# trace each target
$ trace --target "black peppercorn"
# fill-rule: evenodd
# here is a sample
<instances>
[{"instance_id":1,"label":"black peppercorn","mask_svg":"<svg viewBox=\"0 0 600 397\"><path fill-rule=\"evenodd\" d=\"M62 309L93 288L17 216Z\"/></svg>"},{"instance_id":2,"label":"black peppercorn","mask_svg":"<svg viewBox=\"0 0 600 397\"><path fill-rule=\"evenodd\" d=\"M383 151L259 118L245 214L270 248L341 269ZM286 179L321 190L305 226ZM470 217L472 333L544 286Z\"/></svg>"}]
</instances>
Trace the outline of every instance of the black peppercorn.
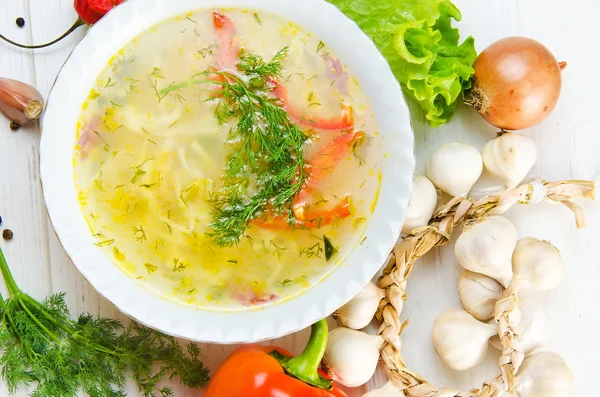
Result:
<instances>
[{"instance_id":1,"label":"black peppercorn","mask_svg":"<svg viewBox=\"0 0 600 397\"><path fill-rule=\"evenodd\" d=\"M16 22L17 26L22 28L23 26L24 28L25 23L25 19L21 17L18 17L16 20Z\"/></svg>"},{"instance_id":2,"label":"black peppercorn","mask_svg":"<svg viewBox=\"0 0 600 397\"><path fill-rule=\"evenodd\" d=\"M13 121L10 124L10 129L13 131L17 131L20 127L21 126L17 123Z\"/></svg>"},{"instance_id":3,"label":"black peppercorn","mask_svg":"<svg viewBox=\"0 0 600 397\"><path fill-rule=\"evenodd\" d=\"M4 231L3 229L2 237L6 240L10 240L12 239L14 235L12 231L9 229L5 229Z\"/></svg>"}]
</instances>

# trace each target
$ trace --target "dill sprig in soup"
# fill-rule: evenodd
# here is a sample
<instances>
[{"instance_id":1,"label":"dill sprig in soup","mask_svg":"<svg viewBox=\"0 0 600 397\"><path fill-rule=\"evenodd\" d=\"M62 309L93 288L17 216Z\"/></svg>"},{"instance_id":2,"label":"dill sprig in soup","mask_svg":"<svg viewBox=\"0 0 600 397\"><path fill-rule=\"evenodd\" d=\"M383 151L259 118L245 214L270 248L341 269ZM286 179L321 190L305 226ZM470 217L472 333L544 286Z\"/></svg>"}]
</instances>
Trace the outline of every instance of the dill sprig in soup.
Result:
<instances>
[{"instance_id":1,"label":"dill sprig in soup","mask_svg":"<svg viewBox=\"0 0 600 397\"><path fill-rule=\"evenodd\" d=\"M75 175L82 207L98 246L108 251L123 270L156 293L182 303L212 310L232 310L267 304L297 295L329 274L356 244L360 243L377 198L380 177L376 160L380 153L377 129L370 105L358 82L322 41L292 23L273 16L229 8L221 11L203 10L168 20L140 34L115 55L97 80L82 108L74 157Z\"/></svg>"}]
</instances>

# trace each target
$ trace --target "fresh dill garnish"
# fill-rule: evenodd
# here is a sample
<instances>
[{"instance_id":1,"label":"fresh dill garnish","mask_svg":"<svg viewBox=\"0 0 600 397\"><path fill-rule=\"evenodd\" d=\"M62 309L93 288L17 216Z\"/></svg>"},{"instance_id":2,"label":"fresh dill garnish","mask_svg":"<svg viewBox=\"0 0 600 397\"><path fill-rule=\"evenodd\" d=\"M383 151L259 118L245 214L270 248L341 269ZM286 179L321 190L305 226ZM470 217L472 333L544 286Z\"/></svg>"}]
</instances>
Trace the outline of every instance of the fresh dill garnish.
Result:
<instances>
[{"instance_id":1,"label":"fresh dill garnish","mask_svg":"<svg viewBox=\"0 0 600 397\"><path fill-rule=\"evenodd\" d=\"M173 397L175 392L169 387L158 386L162 380L179 377L184 385L196 388L204 387L208 380L208 370L200 360L200 351L197 345L190 343L184 349L174 338L133 322L127 327L117 320L82 314L75 320L71 319L63 294L56 294L40 302L20 290L11 274L1 250L0 251L0 268L10 296L5 300L0 294L0 377L11 395L20 387L32 386L31 396L48 397L74 397L82 395L93 397L124 397L127 376L132 377L143 397Z\"/></svg>"},{"instance_id":2,"label":"fresh dill garnish","mask_svg":"<svg viewBox=\"0 0 600 397\"><path fill-rule=\"evenodd\" d=\"M191 80L178 84L172 84L158 93L163 96L184 88L207 84L220 86L219 98L211 97L207 100L216 102L215 117L220 124L233 123L227 139L230 148L223 176L223 187L218 194L212 195L213 213L210 236L217 245L227 247L237 245L252 220L264 214L269 208L277 215L285 215L292 219L291 204L293 199L303 186L306 178L304 152L304 144L310 138L291 121L277 99L270 95L272 88L271 81L281 78L288 47L283 47L270 61L266 61L260 56L245 53L241 57L236 69L245 77L225 71L208 70L193 76ZM214 76L222 77L219 81L209 78Z\"/></svg>"},{"instance_id":3,"label":"fresh dill garnish","mask_svg":"<svg viewBox=\"0 0 600 397\"><path fill-rule=\"evenodd\" d=\"M187 19L195 24L197 24L197 22L188 15L187 17L186 15L186 19Z\"/></svg>"},{"instance_id":4,"label":"fresh dill garnish","mask_svg":"<svg viewBox=\"0 0 600 397\"><path fill-rule=\"evenodd\" d=\"M337 248L333 245L331 241L328 237L324 235L323 237L325 257L326 261L329 261L337 251Z\"/></svg>"},{"instance_id":5,"label":"fresh dill garnish","mask_svg":"<svg viewBox=\"0 0 600 397\"><path fill-rule=\"evenodd\" d=\"M230 259L226 261L229 263L236 264L238 263L238 260L233 259Z\"/></svg>"},{"instance_id":6,"label":"fresh dill garnish","mask_svg":"<svg viewBox=\"0 0 600 397\"><path fill-rule=\"evenodd\" d=\"M253 13L254 18L259 25L262 25L262 20L259 14L255 12L254 15Z\"/></svg>"},{"instance_id":7,"label":"fresh dill garnish","mask_svg":"<svg viewBox=\"0 0 600 397\"><path fill-rule=\"evenodd\" d=\"M163 223L167 228L170 234L172 234L172 229L170 224L166 222L163 222Z\"/></svg>"}]
</instances>

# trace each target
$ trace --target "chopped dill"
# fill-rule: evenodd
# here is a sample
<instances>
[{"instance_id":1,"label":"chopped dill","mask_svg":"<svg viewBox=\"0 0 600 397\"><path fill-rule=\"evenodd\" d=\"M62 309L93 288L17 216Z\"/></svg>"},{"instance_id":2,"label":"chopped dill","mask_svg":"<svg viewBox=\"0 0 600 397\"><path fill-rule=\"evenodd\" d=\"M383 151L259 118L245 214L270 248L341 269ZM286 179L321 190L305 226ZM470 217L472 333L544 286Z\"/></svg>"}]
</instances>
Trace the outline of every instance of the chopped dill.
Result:
<instances>
[{"instance_id":1,"label":"chopped dill","mask_svg":"<svg viewBox=\"0 0 600 397\"><path fill-rule=\"evenodd\" d=\"M188 15L187 17L186 15L186 19L187 19L195 24L197 24L197 22Z\"/></svg>"},{"instance_id":2,"label":"chopped dill","mask_svg":"<svg viewBox=\"0 0 600 397\"><path fill-rule=\"evenodd\" d=\"M171 128L177 124L178 120L176 120L167 127L170 128Z\"/></svg>"},{"instance_id":3,"label":"chopped dill","mask_svg":"<svg viewBox=\"0 0 600 397\"><path fill-rule=\"evenodd\" d=\"M141 129L145 134L150 135L151 135L150 132L147 131L147 128L146 130L143 126Z\"/></svg>"},{"instance_id":4,"label":"chopped dill","mask_svg":"<svg viewBox=\"0 0 600 397\"><path fill-rule=\"evenodd\" d=\"M319 41L316 51L317 53L321 51L325 46L324 42L323 41Z\"/></svg>"},{"instance_id":5,"label":"chopped dill","mask_svg":"<svg viewBox=\"0 0 600 397\"><path fill-rule=\"evenodd\" d=\"M117 107L121 107L123 106L117 103L112 100L111 99L111 104L113 108Z\"/></svg>"},{"instance_id":6,"label":"chopped dill","mask_svg":"<svg viewBox=\"0 0 600 397\"><path fill-rule=\"evenodd\" d=\"M141 224L138 229L138 227L134 227L133 230L136 241L141 242L139 243L146 241L146 233Z\"/></svg>"},{"instance_id":7,"label":"chopped dill","mask_svg":"<svg viewBox=\"0 0 600 397\"><path fill-rule=\"evenodd\" d=\"M155 79L154 81L148 74L149 85L153 90L154 91L156 96L159 103L161 103L161 102L165 95L162 95L157 86L158 85L158 81Z\"/></svg>"},{"instance_id":8,"label":"chopped dill","mask_svg":"<svg viewBox=\"0 0 600 397\"><path fill-rule=\"evenodd\" d=\"M361 224L366 221L366 218L362 217L358 217L360 218L356 218L353 223L353 226L356 228Z\"/></svg>"},{"instance_id":9,"label":"chopped dill","mask_svg":"<svg viewBox=\"0 0 600 397\"><path fill-rule=\"evenodd\" d=\"M109 76L106 85L105 83L105 88L109 88L114 86L118 83L112 81L110 76Z\"/></svg>"},{"instance_id":10,"label":"chopped dill","mask_svg":"<svg viewBox=\"0 0 600 397\"><path fill-rule=\"evenodd\" d=\"M186 265L177 258L174 258L173 262L174 262L173 272L183 272L187 267L187 265Z\"/></svg>"},{"instance_id":11,"label":"chopped dill","mask_svg":"<svg viewBox=\"0 0 600 397\"><path fill-rule=\"evenodd\" d=\"M244 78L230 72L209 70L195 75L188 81L171 85L157 93L161 98L182 89L205 84L220 85L221 91L218 98L211 97L206 100L216 102L215 117L220 124L233 124L228 136L230 149L224 172L222 191L211 196L213 208L210 237L218 246L229 247L237 245L253 219L263 216L270 207L275 215L293 216L291 205L293 199L304 185L306 177L305 169L304 146L309 137L291 121L277 99L270 95L272 88L271 80L280 79L284 68L283 62L289 51L285 46L269 62L254 54L243 54L237 66L238 72L245 74ZM209 77L216 76L224 77L223 81L215 81Z\"/></svg>"},{"instance_id":12,"label":"chopped dill","mask_svg":"<svg viewBox=\"0 0 600 397\"><path fill-rule=\"evenodd\" d=\"M301 248L299 251L299 255L300 257L305 256L308 258L316 257L321 259L321 255L325 252L323 246L319 243L317 243L312 246L306 247Z\"/></svg>"},{"instance_id":13,"label":"chopped dill","mask_svg":"<svg viewBox=\"0 0 600 397\"><path fill-rule=\"evenodd\" d=\"M179 197L183 203L186 207L190 207L189 206L186 199L185 200L184 193L186 192L185 190L181 190Z\"/></svg>"},{"instance_id":14,"label":"chopped dill","mask_svg":"<svg viewBox=\"0 0 600 397\"><path fill-rule=\"evenodd\" d=\"M94 244L100 247L102 247L109 246L113 244L115 240L113 239L108 239L110 240L106 240L100 241Z\"/></svg>"},{"instance_id":15,"label":"chopped dill","mask_svg":"<svg viewBox=\"0 0 600 397\"><path fill-rule=\"evenodd\" d=\"M286 250L287 249L286 247L282 247L278 245L272 240L270 240L270 244L275 247L275 250L274 255L277 255L278 259L281 259L281 252Z\"/></svg>"},{"instance_id":16,"label":"chopped dill","mask_svg":"<svg viewBox=\"0 0 600 397\"><path fill-rule=\"evenodd\" d=\"M365 237L361 240L360 244L362 247L363 243L367 240L367 237Z\"/></svg>"},{"instance_id":17,"label":"chopped dill","mask_svg":"<svg viewBox=\"0 0 600 397\"><path fill-rule=\"evenodd\" d=\"M278 281L278 282L283 289L284 289L288 286L294 282L290 279L285 279L282 281Z\"/></svg>"},{"instance_id":18,"label":"chopped dill","mask_svg":"<svg viewBox=\"0 0 600 397\"><path fill-rule=\"evenodd\" d=\"M360 188L362 189L364 186L366 182L366 180L363 180L363 181L359 187Z\"/></svg>"},{"instance_id":19,"label":"chopped dill","mask_svg":"<svg viewBox=\"0 0 600 397\"><path fill-rule=\"evenodd\" d=\"M172 234L172 229L170 224L166 222L163 222L163 223L167 228L169 233Z\"/></svg>"},{"instance_id":20,"label":"chopped dill","mask_svg":"<svg viewBox=\"0 0 600 397\"><path fill-rule=\"evenodd\" d=\"M144 176L147 172L142 168L147 162L155 160L155 157L149 157L140 164L138 166L132 167L130 168L133 170L134 174L131 180L131 184L136 184L140 177Z\"/></svg>"},{"instance_id":21,"label":"chopped dill","mask_svg":"<svg viewBox=\"0 0 600 397\"><path fill-rule=\"evenodd\" d=\"M203 58L205 58L208 56L212 56L216 45L212 44L208 46L200 49L196 52Z\"/></svg>"},{"instance_id":22,"label":"chopped dill","mask_svg":"<svg viewBox=\"0 0 600 397\"><path fill-rule=\"evenodd\" d=\"M147 270L148 274L150 275L155 272L158 268L157 266L150 263L149 262L145 262L144 265Z\"/></svg>"},{"instance_id":23,"label":"chopped dill","mask_svg":"<svg viewBox=\"0 0 600 397\"><path fill-rule=\"evenodd\" d=\"M262 25L262 20L259 14L255 12L254 15L253 13L254 18L259 25Z\"/></svg>"},{"instance_id":24,"label":"chopped dill","mask_svg":"<svg viewBox=\"0 0 600 397\"><path fill-rule=\"evenodd\" d=\"M236 264L238 264L238 260L232 259L230 259L226 261L229 263Z\"/></svg>"},{"instance_id":25,"label":"chopped dill","mask_svg":"<svg viewBox=\"0 0 600 397\"><path fill-rule=\"evenodd\" d=\"M150 139L147 139L145 140L153 144L158 146L156 142L155 141Z\"/></svg>"},{"instance_id":26,"label":"chopped dill","mask_svg":"<svg viewBox=\"0 0 600 397\"><path fill-rule=\"evenodd\" d=\"M107 152L108 152L111 146L108 144L106 140L102 137L100 133L94 130L91 131L104 143L104 147L103 150Z\"/></svg>"},{"instance_id":27,"label":"chopped dill","mask_svg":"<svg viewBox=\"0 0 600 397\"><path fill-rule=\"evenodd\" d=\"M324 234L323 238L324 244L324 249L326 261L329 261L338 250L337 249L332 243L330 239L326 236Z\"/></svg>"},{"instance_id":28,"label":"chopped dill","mask_svg":"<svg viewBox=\"0 0 600 397\"><path fill-rule=\"evenodd\" d=\"M162 70L158 67L154 67L152 73L151 71L150 76L160 79L165 79L165 77L162 73Z\"/></svg>"},{"instance_id":29,"label":"chopped dill","mask_svg":"<svg viewBox=\"0 0 600 397\"><path fill-rule=\"evenodd\" d=\"M94 179L94 184L99 191L103 192L105 191L105 187L104 189L102 182L99 176L99 178Z\"/></svg>"}]
</instances>

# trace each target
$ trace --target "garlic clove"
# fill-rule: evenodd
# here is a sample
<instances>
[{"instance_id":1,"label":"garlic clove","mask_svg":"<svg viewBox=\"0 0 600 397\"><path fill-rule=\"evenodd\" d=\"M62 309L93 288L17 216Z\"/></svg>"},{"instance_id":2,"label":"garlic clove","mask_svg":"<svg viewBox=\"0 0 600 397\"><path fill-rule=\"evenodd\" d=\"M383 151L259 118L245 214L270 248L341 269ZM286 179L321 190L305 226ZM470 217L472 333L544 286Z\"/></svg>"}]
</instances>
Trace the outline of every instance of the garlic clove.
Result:
<instances>
[{"instance_id":1,"label":"garlic clove","mask_svg":"<svg viewBox=\"0 0 600 397\"><path fill-rule=\"evenodd\" d=\"M548 340L549 334L549 329L546 315L539 301L531 298L525 299L520 298L519 305L519 312L521 318L516 327L516 331L519 340L524 352L528 354L541 346ZM502 350L503 347L497 335L490 339L490 344L497 349Z\"/></svg>"},{"instance_id":2,"label":"garlic clove","mask_svg":"<svg viewBox=\"0 0 600 397\"><path fill-rule=\"evenodd\" d=\"M381 336L375 336L369 335L363 332L342 327L330 331L328 345L323 360L327 373L333 380L342 384L348 387L357 387L365 383L372 377L375 372L379 358L379 350L383 346L384 340Z\"/></svg>"},{"instance_id":3,"label":"garlic clove","mask_svg":"<svg viewBox=\"0 0 600 397\"><path fill-rule=\"evenodd\" d=\"M413 183L413 188L402 232L409 233L417 228L427 226L434 213L437 203L437 192L432 182L426 176L415 176Z\"/></svg>"},{"instance_id":4,"label":"garlic clove","mask_svg":"<svg viewBox=\"0 0 600 397\"><path fill-rule=\"evenodd\" d=\"M500 216L491 216L478 223L465 229L456 241L455 248L455 254L458 261L465 269L488 276L496 280L506 288L510 284L512 277L512 270L511 257L517 241L516 229L508 219Z\"/></svg>"},{"instance_id":5,"label":"garlic clove","mask_svg":"<svg viewBox=\"0 0 600 397\"><path fill-rule=\"evenodd\" d=\"M26 125L36 120L41 114L43 110L43 98L37 89L25 83L18 81L4 78L0 78L0 110L10 121L20 125Z\"/></svg>"},{"instance_id":6,"label":"garlic clove","mask_svg":"<svg viewBox=\"0 0 600 397\"><path fill-rule=\"evenodd\" d=\"M333 313L333 317L343 326L354 329L361 329L367 326L373 318L378 308L380 302L385 296L385 292L370 281L364 288L360 291L347 303Z\"/></svg>"},{"instance_id":7,"label":"garlic clove","mask_svg":"<svg viewBox=\"0 0 600 397\"><path fill-rule=\"evenodd\" d=\"M557 354L549 352L543 352L527 356L520 368L516 377L516 392L519 397L572 397L573 374L562 358Z\"/></svg>"},{"instance_id":8,"label":"garlic clove","mask_svg":"<svg viewBox=\"0 0 600 397\"><path fill-rule=\"evenodd\" d=\"M363 397L404 397L406 396L404 392L394 387L392 383L389 380L384 386L378 389L372 390L362 396Z\"/></svg>"},{"instance_id":9,"label":"garlic clove","mask_svg":"<svg viewBox=\"0 0 600 397\"><path fill-rule=\"evenodd\" d=\"M477 320L467 312L462 310L449 310L442 313L435 321L433 326L432 335L433 341L437 351L443 362L450 368L459 371L470 369L482 361L488 349L488 342L491 336L496 335L496 325L483 323Z\"/></svg>"},{"instance_id":10,"label":"garlic clove","mask_svg":"<svg viewBox=\"0 0 600 397\"><path fill-rule=\"evenodd\" d=\"M449 195L454 196L466 197L469 192L481 175L483 168L483 160L478 150L471 145L459 142L441 144L429 157L426 162L426 175L434 185Z\"/></svg>"},{"instance_id":11,"label":"garlic clove","mask_svg":"<svg viewBox=\"0 0 600 397\"><path fill-rule=\"evenodd\" d=\"M561 283L565 276L565 267L560 254L559 250L550 243L533 237L530 237L519 240L512 256L512 261L515 278L515 283L522 288L531 288L540 291L544 291L552 289Z\"/></svg>"},{"instance_id":12,"label":"garlic clove","mask_svg":"<svg viewBox=\"0 0 600 397\"><path fill-rule=\"evenodd\" d=\"M501 299L504 288L495 280L482 274L472 272L465 269L460 275L458 285L458 291L460 299L466 311L478 320L484 321L491 319L494 315L494 309L497 301Z\"/></svg>"},{"instance_id":13,"label":"garlic clove","mask_svg":"<svg viewBox=\"0 0 600 397\"><path fill-rule=\"evenodd\" d=\"M529 172L535 163L537 158L537 149L533 140L527 136L512 132L505 132L489 142L484 146L482 155L484 164L487 170L496 177L503 182L507 189L512 189L522 182Z\"/></svg>"}]
</instances>

